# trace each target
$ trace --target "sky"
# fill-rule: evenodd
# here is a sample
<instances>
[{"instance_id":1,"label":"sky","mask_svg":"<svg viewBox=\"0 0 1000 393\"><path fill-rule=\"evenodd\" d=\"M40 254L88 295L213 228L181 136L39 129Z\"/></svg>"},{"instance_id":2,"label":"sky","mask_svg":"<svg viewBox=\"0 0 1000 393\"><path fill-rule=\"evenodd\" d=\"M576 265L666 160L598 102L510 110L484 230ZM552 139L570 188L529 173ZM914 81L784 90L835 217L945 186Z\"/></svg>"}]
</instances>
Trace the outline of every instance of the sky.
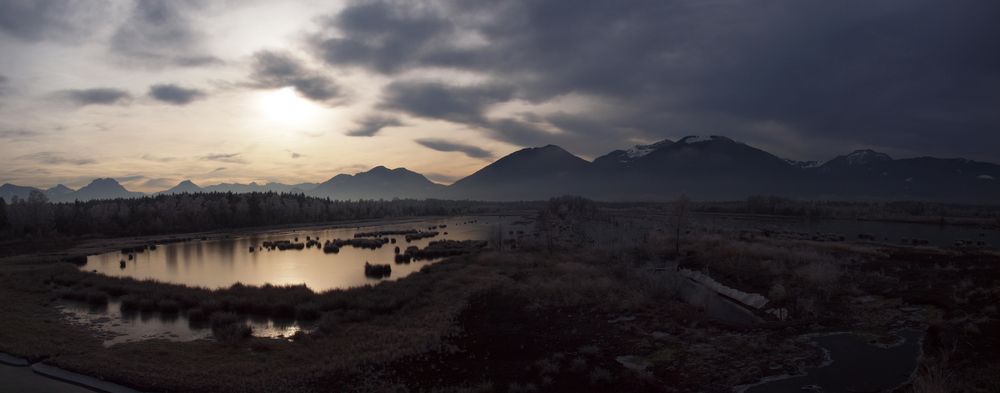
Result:
<instances>
[{"instance_id":1,"label":"sky","mask_svg":"<svg viewBox=\"0 0 1000 393\"><path fill-rule=\"evenodd\" d=\"M76 188L97 177L114 177L134 191L160 191L188 178L203 185L225 182L321 182L337 174L359 172L378 165L409 168L445 185L523 147L555 144L588 159L628 146L691 135L723 135L793 160L822 160L867 147L901 158L920 156L957 157L1000 163L1000 2L971 0L800 1L672 0L598 1L581 0L301 1L224 0L202 1L0 0L0 181L45 188L60 183Z\"/></svg>"}]
</instances>

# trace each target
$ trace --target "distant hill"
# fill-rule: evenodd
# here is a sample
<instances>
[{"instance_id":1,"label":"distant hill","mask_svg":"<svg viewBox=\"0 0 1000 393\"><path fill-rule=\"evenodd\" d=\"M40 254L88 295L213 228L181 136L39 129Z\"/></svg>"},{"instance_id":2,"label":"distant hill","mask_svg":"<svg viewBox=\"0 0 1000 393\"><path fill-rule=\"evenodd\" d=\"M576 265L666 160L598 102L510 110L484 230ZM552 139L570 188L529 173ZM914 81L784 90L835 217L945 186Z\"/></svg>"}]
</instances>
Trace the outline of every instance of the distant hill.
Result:
<instances>
[{"instance_id":1,"label":"distant hill","mask_svg":"<svg viewBox=\"0 0 1000 393\"><path fill-rule=\"evenodd\" d=\"M72 199L84 201L98 199L133 198L145 195L140 192L133 192L126 190L117 180L110 178L100 178L95 180L71 194Z\"/></svg>"},{"instance_id":2,"label":"distant hill","mask_svg":"<svg viewBox=\"0 0 1000 393\"><path fill-rule=\"evenodd\" d=\"M354 175L340 174L318 185L306 194L313 196L347 200L368 199L415 198L421 199L442 197L445 186L432 182L422 175L404 168L389 169L383 166L377 166L368 171L358 173Z\"/></svg>"},{"instance_id":3,"label":"distant hill","mask_svg":"<svg viewBox=\"0 0 1000 393\"><path fill-rule=\"evenodd\" d=\"M483 168L469 176L457 181L449 187L448 196L455 199L500 200L517 200L544 199L552 196L573 193L588 193L589 189L587 182L591 163L570 153L558 146L550 145L542 147L523 149L506 156Z\"/></svg>"},{"instance_id":4,"label":"distant hill","mask_svg":"<svg viewBox=\"0 0 1000 393\"><path fill-rule=\"evenodd\" d=\"M65 201L72 201L72 196L76 191L62 184L59 184L44 191L44 194L52 201L60 202Z\"/></svg>"},{"instance_id":5,"label":"distant hill","mask_svg":"<svg viewBox=\"0 0 1000 393\"><path fill-rule=\"evenodd\" d=\"M675 141L668 140L613 151L590 162L554 145L522 149L501 158L449 186L434 183L422 175L404 168L389 169L381 165L357 174L339 174L322 183L285 184L274 182L263 184L226 183L201 187L188 179L161 193L232 192L236 193L257 192L300 193L323 198L344 199L440 198L508 201L513 200L537 200L571 193L603 200L639 201L671 199L682 193L700 200L725 200L742 199L752 195L778 195L799 198L847 200L925 200L948 202L997 204L1000 199L1000 165L958 158L950 159L926 157L900 159L872 150L860 150L824 161L797 161L782 159L768 152L723 136L688 136ZM77 191L61 185L43 191L52 202L141 196L145 194L129 191L112 179L98 179ZM15 197L25 199L36 188L5 184L0 187L0 196L9 202Z\"/></svg>"},{"instance_id":6,"label":"distant hill","mask_svg":"<svg viewBox=\"0 0 1000 393\"><path fill-rule=\"evenodd\" d=\"M697 137L689 136L675 142L663 141L652 145L638 146L622 156L614 153L595 159L594 166L598 172L593 178L606 186L596 194L613 200L658 199L674 196L682 193L704 199L728 199L736 196L766 193L775 194L795 193L801 172L784 160L764 151L722 136Z\"/></svg>"},{"instance_id":7,"label":"distant hill","mask_svg":"<svg viewBox=\"0 0 1000 393\"><path fill-rule=\"evenodd\" d=\"M25 200L27 199L31 191L40 191L39 189L32 187L27 187L6 183L0 186L0 198L2 198L8 203L15 199L15 198Z\"/></svg>"},{"instance_id":8,"label":"distant hill","mask_svg":"<svg viewBox=\"0 0 1000 393\"><path fill-rule=\"evenodd\" d=\"M192 193L203 192L206 190L201 187L197 185L190 180L184 180L175 186L167 190L157 193L158 194L171 194Z\"/></svg>"}]
</instances>

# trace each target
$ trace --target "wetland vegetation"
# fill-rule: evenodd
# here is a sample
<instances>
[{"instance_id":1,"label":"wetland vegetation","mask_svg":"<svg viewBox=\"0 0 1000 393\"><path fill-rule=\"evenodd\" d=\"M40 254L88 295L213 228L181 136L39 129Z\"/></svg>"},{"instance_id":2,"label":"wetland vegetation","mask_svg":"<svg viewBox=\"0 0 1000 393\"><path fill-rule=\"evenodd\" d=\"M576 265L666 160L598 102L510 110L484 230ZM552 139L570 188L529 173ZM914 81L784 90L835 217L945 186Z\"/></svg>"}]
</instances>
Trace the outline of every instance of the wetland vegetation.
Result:
<instances>
[{"instance_id":1,"label":"wetland vegetation","mask_svg":"<svg viewBox=\"0 0 1000 393\"><path fill-rule=\"evenodd\" d=\"M535 211L518 213L505 220L460 217L424 226L403 222L390 227L369 229L344 228L338 237L306 231L280 231L263 239L324 242L366 240L389 246L363 252L385 252L396 262L370 261L356 275L392 277L411 260L437 259L404 279L376 281L358 287L320 290L304 285L238 284L208 288L93 273L56 255L7 257L0 266L0 292L11 301L0 305L3 321L0 350L147 391L315 391L332 384L362 391L690 391L727 391L740 386L757 392L767 380L791 384L825 365L824 351L813 341L816 336L847 331L877 346L891 347L901 335L920 334L917 354L865 367L886 375L912 371L898 381L900 391L987 391L997 385L998 312L994 301L1000 293L1000 254L994 248L885 242L883 232L862 238L850 232L805 236L798 230L718 226L716 221L668 204L623 206L569 197L553 199ZM64 301L121 309L123 313L180 317L211 334L192 341L156 340L104 343L93 326L68 321L56 305ZM436 227L454 234L478 224L494 228L479 239L423 239L421 245L395 246L389 241ZM221 233L174 243L150 240L158 249L125 245L109 246L115 255L154 255L180 245L241 240ZM277 336L259 337L246 321L257 318L312 326ZM264 255L328 255L317 249L263 251ZM234 255L255 255L241 245L233 245ZM731 319L733 310L750 317Z\"/></svg>"}]
</instances>

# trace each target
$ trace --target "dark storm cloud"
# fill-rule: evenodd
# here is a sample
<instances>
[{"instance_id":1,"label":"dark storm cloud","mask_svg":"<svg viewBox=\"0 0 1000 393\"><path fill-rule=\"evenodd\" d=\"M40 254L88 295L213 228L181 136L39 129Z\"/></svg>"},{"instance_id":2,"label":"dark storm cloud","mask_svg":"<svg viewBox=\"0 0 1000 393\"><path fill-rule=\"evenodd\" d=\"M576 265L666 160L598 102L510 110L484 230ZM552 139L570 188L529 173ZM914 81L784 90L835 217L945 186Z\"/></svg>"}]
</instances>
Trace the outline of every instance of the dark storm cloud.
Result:
<instances>
[{"instance_id":1,"label":"dark storm cloud","mask_svg":"<svg viewBox=\"0 0 1000 393\"><path fill-rule=\"evenodd\" d=\"M399 119L394 117L381 115L371 115L363 118L357 122L355 128L345 133L349 136L369 137L374 136L384 128L389 127L396 127L404 125Z\"/></svg>"},{"instance_id":2,"label":"dark storm cloud","mask_svg":"<svg viewBox=\"0 0 1000 393\"><path fill-rule=\"evenodd\" d=\"M93 88L89 89L78 89L64 90L56 93L56 96L64 99L77 106L98 105L112 105L125 103L131 100L131 95L126 91L113 88Z\"/></svg>"},{"instance_id":3,"label":"dark storm cloud","mask_svg":"<svg viewBox=\"0 0 1000 393\"><path fill-rule=\"evenodd\" d=\"M56 165L64 164L81 165L96 164L96 160L85 158L80 158L68 157L61 153L53 152L38 152L17 157L20 159L32 161L43 164Z\"/></svg>"},{"instance_id":4,"label":"dark storm cloud","mask_svg":"<svg viewBox=\"0 0 1000 393\"><path fill-rule=\"evenodd\" d=\"M484 159L493 157L493 153L478 147L470 145L448 141L443 139L426 138L424 139L417 139L415 142L430 149L443 152L460 152L472 158L479 158Z\"/></svg>"},{"instance_id":5,"label":"dark storm cloud","mask_svg":"<svg viewBox=\"0 0 1000 393\"><path fill-rule=\"evenodd\" d=\"M202 34L192 18L192 14L202 11L206 4L198 1L137 0L129 16L115 31L110 40L111 52L129 62L134 62L145 66L158 67L169 65L192 67L221 63L220 59L203 52L201 46Z\"/></svg>"},{"instance_id":6,"label":"dark storm cloud","mask_svg":"<svg viewBox=\"0 0 1000 393\"><path fill-rule=\"evenodd\" d=\"M496 84L484 84L465 86L453 86L438 82L426 82L403 81L390 83L382 93L382 99L381 108L402 111L416 116L448 120L465 123L476 123L484 121L484 110L491 105L509 100L513 97L513 90L511 86Z\"/></svg>"},{"instance_id":7,"label":"dark storm cloud","mask_svg":"<svg viewBox=\"0 0 1000 393\"><path fill-rule=\"evenodd\" d=\"M510 92L465 104L469 92L463 88L392 84L386 88L384 106L424 117L441 119L483 127L494 121L504 128L491 134L529 141L531 132L544 139L546 127L516 119L484 119L491 104L513 99L541 102L571 94L590 96L625 109L605 114L591 124L563 122L546 126L582 135L606 126L607 145L624 145L629 138L658 139L688 133L722 133L750 142L775 137L777 128L798 138L817 138L938 154L966 154L999 158L1000 136L996 131L1000 117L1000 54L995 44L1000 38L1000 3L962 0L945 4L928 0L762 3L730 1L705 2L642 0L623 3L561 0L492 2L458 0L449 2L357 2L328 18L310 41L318 57L333 66L350 65L393 76L421 68L449 68L475 73L513 86Z\"/></svg>"},{"instance_id":8,"label":"dark storm cloud","mask_svg":"<svg viewBox=\"0 0 1000 393\"><path fill-rule=\"evenodd\" d=\"M186 88L173 84L158 84L150 87L148 95L156 100L175 105L185 105L204 97L205 93L200 90L191 88Z\"/></svg>"},{"instance_id":9,"label":"dark storm cloud","mask_svg":"<svg viewBox=\"0 0 1000 393\"><path fill-rule=\"evenodd\" d=\"M276 51L259 51L253 55L252 72L250 76L252 87L270 89L288 87L294 87L298 93L307 98L315 101L335 105L341 103L343 96L342 89L334 80L305 67L302 62L289 53Z\"/></svg>"},{"instance_id":10,"label":"dark storm cloud","mask_svg":"<svg viewBox=\"0 0 1000 393\"><path fill-rule=\"evenodd\" d=\"M394 72L408 66L420 64L422 58L443 56L448 50L443 44L455 30L448 20L434 12L432 7L403 2L392 4L377 2L365 2L348 7L338 14L323 21L323 30L315 35L312 40L317 53L328 63L338 65L354 65L376 69L381 72Z\"/></svg>"},{"instance_id":11,"label":"dark storm cloud","mask_svg":"<svg viewBox=\"0 0 1000 393\"><path fill-rule=\"evenodd\" d=\"M107 4L92 1L56 0L0 0L0 31L21 40L33 42L49 39L72 41L90 33L87 27L92 25L96 17L100 15L107 8Z\"/></svg>"}]
</instances>

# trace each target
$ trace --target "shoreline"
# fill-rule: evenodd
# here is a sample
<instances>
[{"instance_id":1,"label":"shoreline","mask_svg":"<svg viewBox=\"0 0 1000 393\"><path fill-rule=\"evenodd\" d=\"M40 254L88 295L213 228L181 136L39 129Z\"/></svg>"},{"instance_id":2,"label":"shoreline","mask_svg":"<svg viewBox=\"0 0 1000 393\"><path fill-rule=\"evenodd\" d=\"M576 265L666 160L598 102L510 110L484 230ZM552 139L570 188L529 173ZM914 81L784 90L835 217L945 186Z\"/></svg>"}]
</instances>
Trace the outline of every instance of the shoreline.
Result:
<instances>
[{"instance_id":1,"label":"shoreline","mask_svg":"<svg viewBox=\"0 0 1000 393\"><path fill-rule=\"evenodd\" d=\"M102 380L91 376L69 371L64 369L38 362L32 364L26 359L0 352L0 367L29 368L35 376L86 388L95 391L109 393L139 393L140 391L118 384Z\"/></svg>"},{"instance_id":2,"label":"shoreline","mask_svg":"<svg viewBox=\"0 0 1000 393\"><path fill-rule=\"evenodd\" d=\"M132 237L117 237L88 239L68 248L54 252L26 253L0 257L0 265L12 262L27 263L78 256L86 256L115 251L120 248L180 239L201 240L213 240L233 236L244 236L250 234L276 234L308 230L331 229L354 227L363 228L368 227L403 224L411 222L461 217L499 217L523 215L528 211L512 211L508 212L449 216L408 216L404 217L337 221L322 223L309 223L227 229L199 232L192 232Z\"/></svg>"}]
</instances>

